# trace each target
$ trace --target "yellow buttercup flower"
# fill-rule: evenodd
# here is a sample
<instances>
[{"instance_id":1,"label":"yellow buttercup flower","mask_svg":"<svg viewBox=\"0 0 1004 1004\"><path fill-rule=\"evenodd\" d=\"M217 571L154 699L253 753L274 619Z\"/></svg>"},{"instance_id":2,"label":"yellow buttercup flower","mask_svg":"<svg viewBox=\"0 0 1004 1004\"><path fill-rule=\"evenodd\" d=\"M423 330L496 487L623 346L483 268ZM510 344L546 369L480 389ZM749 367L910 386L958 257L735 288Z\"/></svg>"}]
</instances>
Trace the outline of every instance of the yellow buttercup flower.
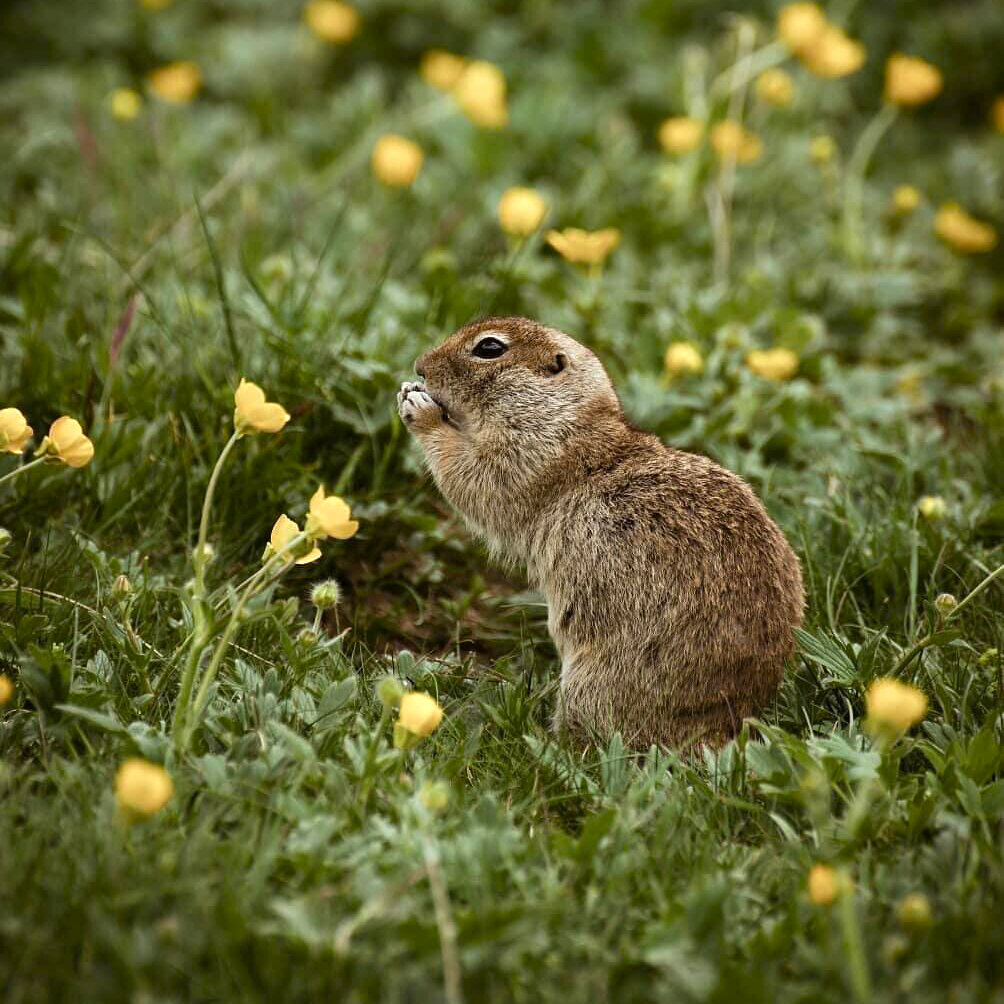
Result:
<instances>
[{"instance_id":1,"label":"yellow buttercup flower","mask_svg":"<svg viewBox=\"0 0 1004 1004\"><path fill-rule=\"evenodd\" d=\"M391 187L408 187L415 181L422 168L424 157L422 150L415 142L396 134L386 134L377 141L374 147L371 160L373 172L379 181Z\"/></svg>"},{"instance_id":2,"label":"yellow buttercup flower","mask_svg":"<svg viewBox=\"0 0 1004 1004\"><path fill-rule=\"evenodd\" d=\"M671 375L702 372L704 364L703 357L697 348L688 342L679 341L671 344L667 349L665 356L665 369Z\"/></svg>"},{"instance_id":3,"label":"yellow buttercup flower","mask_svg":"<svg viewBox=\"0 0 1004 1004\"><path fill-rule=\"evenodd\" d=\"M118 770L115 781L115 795L118 806L126 815L134 817L150 817L162 809L173 796L174 786L170 775L161 767L139 758L132 758L125 761Z\"/></svg>"},{"instance_id":4,"label":"yellow buttercup flower","mask_svg":"<svg viewBox=\"0 0 1004 1004\"><path fill-rule=\"evenodd\" d=\"M0 451L18 455L24 451L33 434L32 428L28 426L26 418L18 408L5 408L0 410Z\"/></svg>"},{"instance_id":5,"label":"yellow buttercup flower","mask_svg":"<svg viewBox=\"0 0 1004 1004\"><path fill-rule=\"evenodd\" d=\"M994 128L1000 133L1004 133L1004 95L996 98L991 108L991 121Z\"/></svg>"},{"instance_id":6,"label":"yellow buttercup flower","mask_svg":"<svg viewBox=\"0 0 1004 1004\"><path fill-rule=\"evenodd\" d=\"M866 61L867 53L863 44L849 37L839 28L833 25L827 25L823 32L798 53L805 66L815 75L828 79L837 79L851 74L859 70Z\"/></svg>"},{"instance_id":7,"label":"yellow buttercup flower","mask_svg":"<svg viewBox=\"0 0 1004 1004\"><path fill-rule=\"evenodd\" d=\"M913 107L930 101L940 93L943 87L943 75L938 68L920 58L898 54L892 54L886 63L884 96L886 101L904 107Z\"/></svg>"},{"instance_id":8,"label":"yellow buttercup flower","mask_svg":"<svg viewBox=\"0 0 1004 1004\"><path fill-rule=\"evenodd\" d=\"M314 562L322 556L320 549L315 546L311 547L309 541L303 541L303 549L293 548L285 550L289 545L301 532L300 528L297 523L284 514L279 516L272 528L269 540L262 557L263 563L279 552L286 551L282 555L282 560L286 563L295 562L298 566ZM305 553L299 554L300 549Z\"/></svg>"},{"instance_id":9,"label":"yellow buttercup flower","mask_svg":"<svg viewBox=\"0 0 1004 1004\"><path fill-rule=\"evenodd\" d=\"M529 187L512 187L505 191L501 197L498 206L498 215L501 227L506 233L522 237L534 233L540 226L548 211L547 203L539 193Z\"/></svg>"},{"instance_id":10,"label":"yellow buttercup flower","mask_svg":"<svg viewBox=\"0 0 1004 1004\"><path fill-rule=\"evenodd\" d=\"M700 145L704 130L704 123L697 119L687 116L675 116L667 119L661 124L658 135L659 142L665 151L671 154L678 155L693 151Z\"/></svg>"},{"instance_id":11,"label":"yellow buttercup flower","mask_svg":"<svg viewBox=\"0 0 1004 1004\"><path fill-rule=\"evenodd\" d=\"M437 729L441 723L444 713L442 708L434 698L427 693L410 691L401 696L398 722L403 729L420 738L425 738Z\"/></svg>"},{"instance_id":12,"label":"yellow buttercup flower","mask_svg":"<svg viewBox=\"0 0 1004 1004\"><path fill-rule=\"evenodd\" d=\"M866 694L867 722L872 731L904 732L922 720L926 713L928 702L926 695L916 687L888 678L874 680Z\"/></svg>"},{"instance_id":13,"label":"yellow buttercup flower","mask_svg":"<svg viewBox=\"0 0 1004 1004\"><path fill-rule=\"evenodd\" d=\"M891 201L893 210L899 215L907 215L915 211L920 204L922 196L919 190L911 185L900 185L894 190Z\"/></svg>"},{"instance_id":14,"label":"yellow buttercup flower","mask_svg":"<svg viewBox=\"0 0 1004 1004\"><path fill-rule=\"evenodd\" d=\"M266 402L263 390L257 385L242 378L239 386L234 395L235 405L234 420L237 431L241 434L258 432L277 433L287 424L291 417L282 406L274 402Z\"/></svg>"},{"instance_id":15,"label":"yellow buttercup flower","mask_svg":"<svg viewBox=\"0 0 1004 1004\"><path fill-rule=\"evenodd\" d=\"M435 49L427 52L423 55L419 69L420 76L425 82L434 87L445 92L451 91L459 80L468 62L464 57L443 50Z\"/></svg>"},{"instance_id":16,"label":"yellow buttercup flower","mask_svg":"<svg viewBox=\"0 0 1004 1004\"><path fill-rule=\"evenodd\" d=\"M809 871L807 884L809 899L814 905L825 906L832 905L840 895L841 884L837 872L831 867L821 864L816 864Z\"/></svg>"},{"instance_id":17,"label":"yellow buttercup flower","mask_svg":"<svg viewBox=\"0 0 1004 1004\"><path fill-rule=\"evenodd\" d=\"M917 509L924 518L933 521L937 521L944 518L947 512L947 504L945 499L941 496L923 496L918 500Z\"/></svg>"},{"instance_id":18,"label":"yellow buttercup flower","mask_svg":"<svg viewBox=\"0 0 1004 1004\"><path fill-rule=\"evenodd\" d=\"M829 163L833 160L836 153L836 144L832 137L825 135L820 135L812 139L809 146L809 154L814 163L821 165Z\"/></svg>"},{"instance_id":19,"label":"yellow buttercup flower","mask_svg":"<svg viewBox=\"0 0 1004 1004\"><path fill-rule=\"evenodd\" d=\"M13 696L14 692L14 686L10 678L3 674L0 674L0 708L9 703Z\"/></svg>"},{"instance_id":20,"label":"yellow buttercup flower","mask_svg":"<svg viewBox=\"0 0 1004 1004\"><path fill-rule=\"evenodd\" d=\"M84 434L81 425L76 420L67 416L62 416L54 421L35 454L36 457L48 456L73 468L85 467L93 458L94 448L92 441Z\"/></svg>"},{"instance_id":21,"label":"yellow buttercup flower","mask_svg":"<svg viewBox=\"0 0 1004 1004\"><path fill-rule=\"evenodd\" d=\"M312 0L304 7L304 18L308 26L315 35L324 41L335 44L342 44L351 40L359 32L361 21L358 12L351 6L338 0Z\"/></svg>"},{"instance_id":22,"label":"yellow buttercup flower","mask_svg":"<svg viewBox=\"0 0 1004 1004\"><path fill-rule=\"evenodd\" d=\"M330 537L340 540L348 539L355 535L359 526L358 521L352 520L350 506L338 496L326 496L323 485L317 489L310 501L305 530L313 540Z\"/></svg>"},{"instance_id":23,"label":"yellow buttercup flower","mask_svg":"<svg viewBox=\"0 0 1004 1004\"><path fill-rule=\"evenodd\" d=\"M506 80L501 70L490 62L478 60L466 65L453 88L453 94L465 114L478 125L487 128L496 129L504 127L509 120L506 99Z\"/></svg>"},{"instance_id":24,"label":"yellow buttercup flower","mask_svg":"<svg viewBox=\"0 0 1004 1004\"><path fill-rule=\"evenodd\" d=\"M157 97L166 102L180 105L189 103L197 94L201 86L202 76L200 67L192 61L183 61L169 64L151 72L147 78L148 87Z\"/></svg>"},{"instance_id":25,"label":"yellow buttercup flower","mask_svg":"<svg viewBox=\"0 0 1004 1004\"><path fill-rule=\"evenodd\" d=\"M109 95L108 102L112 114L115 118L125 121L133 120L139 115L142 109L142 97L138 92L130 88L117 88Z\"/></svg>"},{"instance_id":26,"label":"yellow buttercup flower","mask_svg":"<svg viewBox=\"0 0 1004 1004\"><path fill-rule=\"evenodd\" d=\"M561 231L551 230L546 235L547 242L569 262L578 264L601 265L618 244L621 236L620 229L610 227L591 232L578 228L567 228Z\"/></svg>"},{"instance_id":27,"label":"yellow buttercup flower","mask_svg":"<svg viewBox=\"0 0 1004 1004\"><path fill-rule=\"evenodd\" d=\"M993 250L997 243L997 233L993 226L977 220L971 216L957 203L950 203L941 207L935 216L934 225L935 233L956 250L963 253L985 253Z\"/></svg>"},{"instance_id":28,"label":"yellow buttercup flower","mask_svg":"<svg viewBox=\"0 0 1004 1004\"><path fill-rule=\"evenodd\" d=\"M725 120L715 125L711 130L710 139L712 148L719 157L734 159L737 164L749 164L759 160L763 153L763 144L758 136L733 120Z\"/></svg>"},{"instance_id":29,"label":"yellow buttercup flower","mask_svg":"<svg viewBox=\"0 0 1004 1004\"><path fill-rule=\"evenodd\" d=\"M766 70L757 78L755 88L757 97L765 103L778 107L790 106L794 96L794 83L791 76L782 69L774 67Z\"/></svg>"},{"instance_id":30,"label":"yellow buttercup flower","mask_svg":"<svg viewBox=\"0 0 1004 1004\"><path fill-rule=\"evenodd\" d=\"M798 356L791 350L783 347L778 347L768 350L752 350L747 356L746 362L749 369L756 374L764 378L777 382L784 382L795 375L799 366Z\"/></svg>"},{"instance_id":31,"label":"yellow buttercup flower","mask_svg":"<svg viewBox=\"0 0 1004 1004\"><path fill-rule=\"evenodd\" d=\"M778 36L793 51L798 53L815 42L823 33L828 25L824 11L814 2L794 2L782 7L778 14L777 25Z\"/></svg>"}]
</instances>

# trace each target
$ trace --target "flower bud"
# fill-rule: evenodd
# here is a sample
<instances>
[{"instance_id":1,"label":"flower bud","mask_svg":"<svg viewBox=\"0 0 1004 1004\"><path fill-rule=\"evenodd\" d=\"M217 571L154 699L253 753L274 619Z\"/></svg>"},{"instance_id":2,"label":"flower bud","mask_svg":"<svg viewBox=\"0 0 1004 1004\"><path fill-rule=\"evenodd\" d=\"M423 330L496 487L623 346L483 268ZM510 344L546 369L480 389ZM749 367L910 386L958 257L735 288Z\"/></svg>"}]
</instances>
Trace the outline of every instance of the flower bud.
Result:
<instances>
[{"instance_id":1,"label":"flower bud","mask_svg":"<svg viewBox=\"0 0 1004 1004\"><path fill-rule=\"evenodd\" d=\"M943 617L948 616L958 605L958 601L954 595L948 593L938 594L934 602L936 608L939 614Z\"/></svg>"},{"instance_id":2,"label":"flower bud","mask_svg":"<svg viewBox=\"0 0 1004 1004\"><path fill-rule=\"evenodd\" d=\"M215 549L207 542L202 546L201 555L198 546L194 548L192 553L193 563L202 563L208 565L216 558Z\"/></svg>"},{"instance_id":3,"label":"flower bud","mask_svg":"<svg viewBox=\"0 0 1004 1004\"><path fill-rule=\"evenodd\" d=\"M691 373L700 373L704 366L704 361L698 349L688 342L678 341L670 344L665 353L665 370L672 376Z\"/></svg>"},{"instance_id":4,"label":"flower bud","mask_svg":"<svg viewBox=\"0 0 1004 1004\"><path fill-rule=\"evenodd\" d=\"M834 159L836 152L836 145L833 139L827 135L821 135L812 139L809 149L811 160L818 165L822 165L830 163Z\"/></svg>"},{"instance_id":5,"label":"flower bud","mask_svg":"<svg viewBox=\"0 0 1004 1004\"><path fill-rule=\"evenodd\" d=\"M136 91L130 88L117 88L109 95L108 105L113 116L117 119L125 121L133 120L141 113L143 103L141 95Z\"/></svg>"},{"instance_id":6,"label":"flower bud","mask_svg":"<svg viewBox=\"0 0 1004 1004\"><path fill-rule=\"evenodd\" d=\"M14 686L12 681L6 675L0 674L0 707L4 706L12 699L14 692Z\"/></svg>"},{"instance_id":7,"label":"flower bud","mask_svg":"<svg viewBox=\"0 0 1004 1004\"><path fill-rule=\"evenodd\" d=\"M319 610L331 610L338 606L341 601L341 591L339 583L332 579L314 585L311 591L310 598L311 603Z\"/></svg>"},{"instance_id":8,"label":"flower bud","mask_svg":"<svg viewBox=\"0 0 1004 1004\"><path fill-rule=\"evenodd\" d=\"M0 526L0 554L2 554L13 538L13 536L10 531Z\"/></svg>"},{"instance_id":9,"label":"flower bud","mask_svg":"<svg viewBox=\"0 0 1004 1004\"><path fill-rule=\"evenodd\" d=\"M924 496L919 499L917 506L918 510L924 518L932 521L936 521L944 518L947 512L947 504L944 498L940 496Z\"/></svg>"},{"instance_id":10,"label":"flower bud","mask_svg":"<svg viewBox=\"0 0 1004 1004\"><path fill-rule=\"evenodd\" d=\"M810 901L816 906L828 906L834 903L840 893L840 878L837 873L832 867L821 864L816 864L810 870L808 877L808 893Z\"/></svg>"},{"instance_id":11,"label":"flower bud","mask_svg":"<svg viewBox=\"0 0 1004 1004\"><path fill-rule=\"evenodd\" d=\"M930 928L933 923L933 915L930 901L923 893L913 893L904 897L897 906L897 917L900 924L905 930L915 933L920 933Z\"/></svg>"},{"instance_id":12,"label":"flower bud","mask_svg":"<svg viewBox=\"0 0 1004 1004\"><path fill-rule=\"evenodd\" d=\"M304 653L311 651L318 643L318 636L312 628L308 627L303 627L297 634L295 638L295 642L300 651Z\"/></svg>"},{"instance_id":13,"label":"flower bud","mask_svg":"<svg viewBox=\"0 0 1004 1004\"><path fill-rule=\"evenodd\" d=\"M150 817L162 809L173 796L174 786L170 775L161 767L138 758L130 758L123 763L116 775L115 784L115 796L120 811L127 820Z\"/></svg>"},{"instance_id":14,"label":"flower bud","mask_svg":"<svg viewBox=\"0 0 1004 1004\"><path fill-rule=\"evenodd\" d=\"M446 809L450 800L450 789L444 781L432 781L424 783L417 794L422 805L431 812L438 813Z\"/></svg>"},{"instance_id":15,"label":"flower bud","mask_svg":"<svg viewBox=\"0 0 1004 1004\"><path fill-rule=\"evenodd\" d=\"M501 227L508 234L519 237L525 237L536 232L548 212L547 203L540 194L531 188L523 187L513 187L506 190L501 197L498 206L498 216Z\"/></svg>"},{"instance_id":16,"label":"flower bud","mask_svg":"<svg viewBox=\"0 0 1004 1004\"><path fill-rule=\"evenodd\" d=\"M678 155L689 153L694 150L700 145L704 132L704 123L698 119L685 116L675 116L665 120L660 127L658 137L660 144L667 153Z\"/></svg>"},{"instance_id":17,"label":"flower bud","mask_svg":"<svg viewBox=\"0 0 1004 1004\"><path fill-rule=\"evenodd\" d=\"M397 678L392 676L386 676L379 681L376 686L376 695L385 707L397 707L405 691L403 686Z\"/></svg>"},{"instance_id":18,"label":"flower bud","mask_svg":"<svg viewBox=\"0 0 1004 1004\"><path fill-rule=\"evenodd\" d=\"M893 193L891 201L892 209L896 214L905 216L915 211L921 203L921 192L914 186L905 184L897 186Z\"/></svg>"},{"instance_id":19,"label":"flower bud","mask_svg":"<svg viewBox=\"0 0 1004 1004\"><path fill-rule=\"evenodd\" d=\"M417 178L421 170L424 158L423 150L413 141L397 134L386 134L379 139L373 149L371 163L373 171L378 180L391 187L404 188L409 187Z\"/></svg>"},{"instance_id":20,"label":"flower bud","mask_svg":"<svg viewBox=\"0 0 1004 1004\"><path fill-rule=\"evenodd\" d=\"M111 594L113 599L118 600L122 600L128 597L132 592L132 586L128 577L124 574L119 574L113 582L111 588Z\"/></svg>"}]
</instances>

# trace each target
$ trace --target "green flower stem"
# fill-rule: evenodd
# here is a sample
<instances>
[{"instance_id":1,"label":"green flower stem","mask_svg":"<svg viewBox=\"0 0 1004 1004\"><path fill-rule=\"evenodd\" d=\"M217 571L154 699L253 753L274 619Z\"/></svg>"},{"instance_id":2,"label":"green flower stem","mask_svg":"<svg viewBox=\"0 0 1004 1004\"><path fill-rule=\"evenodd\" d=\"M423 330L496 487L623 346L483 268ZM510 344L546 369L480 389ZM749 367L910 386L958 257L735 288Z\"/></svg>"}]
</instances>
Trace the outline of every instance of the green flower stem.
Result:
<instances>
[{"instance_id":1,"label":"green flower stem","mask_svg":"<svg viewBox=\"0 0 1004 1004\"><path fill-rule=\"evenodd\" d=\"M855 843L877 795L883 787L878 777L870 777L861 781L857 788L855 795L845 815L843 828L845 841L850 844ZM897 738L884 732L880 732L874 737L873 747L882 757Z\"/></svg>"},{"instance_id":2,"label":"green flower stem","mask_svg":"<svg viewBox=\"0 0 1004 1004\"><path fill-rule=\"evenodd\" d=\"M212 504L219 477L230 453L238 441L244 434L236 429L222 450L210 477L203 503L197 544L193 559L196 576L196 580L204 596L204 582L206 562L205 547L207 543Z\"/></svg>"},{"instance_id":3,"label":"green flower stem","mask_svg":"<svg viewBox=\"0 0 1004 1004\"><path fill-rule=\"evenodd\" d=\"M839 895L839 916L843 935L844 949L850 973L850 981L855 1000L861 1004L867 1004L871 999L870 977L866 960L856 908L854 894L848 878L843 878L844 887Z\"/></svg>"},{"instance_id":4,"label":"green flower stem","mask_svg":"<svg viewBox=\"0 0 1004 1004\"><path fill-rule=\"evenodd\" d=\"M951 610L944 617L944 626L954 618L978 595L994 581L1004 574L1004 564L990 573ZM937 643L939 632L935 631L917 641L897 662L890 675L897 676L919 654L927 648Z\"/></svg>"},{"instance_id":5,"label":"green flower stem","mask_svg":"<svg viewBox=\"0 0 1004 1004\"><path fill-rule=\"evenodd\" d=\"M182 738L186 734L190 713L191 695L201 658L211 638L209 619L205 608L206 588L205 582L206 560L206 550L213 499L221 472L230 453L242 434L236 429L221 451L210 477L203 503L197 544L193 556L194 579L192 590L193 631L182 674L172 725L172 735L176 746L180 746Z\"/></svg>"},{"instance_id":6,"label":"green flower stem","mask_svg":"<svg viewBox=\"0 0 1004 1004\"><path fill-rule=\"evenodd\" d=\"M880 786L876 778L868 778L860 783L844 819L844 828L845 840L849 843L854 844L865 821Z\"/></svg>"},{"instance_id":7,"label":"green flower stem","mask_svg":"<svg viewBox=\"0 0 1004 1004\"><path fill-rule=\"evenodd\" d=\"M288 544L273 554L263 566L261 572L278 568L278 572L265 582L258 574L250 580L241 594L203 675L189 714L176 738L181 753L189 747L192 735L208 701L209 692L240 622L247 604L252 597L270 586L289 570L294 565L281 559L283 555L307 539L307 533L301 532L290 540Z\"/></svg>"},{"instance_id":8,"label":"green flower stem","mask_svg":"<svg viewBox=\"0 0 1004 1004\"><path fill-rule=\"evenodd\" d=\"M879 143L897 117L899 107L887 102L863 130L848 163L844 193L843 221L845 248L852 260L860 262L863 254L862 225L863 184L870 162Z\"/></svg>"},{"instance_id":9,"label":"green flower stem","mask_svg":"<svg viewBox=\"0 0 1004 1004\"><path fill-rule=\"evenodd\" d=\"M372 769L375 761L381 738L390 720L391 708L387 703L382 703L381 717L378 725L372 736L364 764L360 787L361 800L363 811L367 809L370 797Z\"/></svg>"},{"instance_id":10,"label":"green flower stem","mask_svg":"<svg viewBox=\"0 0 1004 1004\"><path fill-rule=\"evenodd\" d=\"M15 477L45 462L47 457L36 457L31 461L16 468L0 478L0 484L13 479Z\"/></svg>"},{"instance_id":11,"label":"green flower stem","mask_svg":"<svg viewBox=\"0 0 1004 1004\"><path fill-rule=\"evenodd\" d=\"M1004 564L1003 564L990 573L972 590L946 615L945 619L946 623L958 615L972 600L995 580L1004 574Z\"/></svg>"},{"instance_id":12,"label":"green flower stem","mask_svg":"<svg viewBox=\"0 0 1004 1004\"><path fill-rule=\"evenodd\" d=\"M463 1004L462 979L456 927L451 911L447 886L440 865L440 856L434 837L428 835L423 843L424 860L433 900L435 918L439 935L444 985L444 996L447 1004Z\"/></svg>"}]
</instances>

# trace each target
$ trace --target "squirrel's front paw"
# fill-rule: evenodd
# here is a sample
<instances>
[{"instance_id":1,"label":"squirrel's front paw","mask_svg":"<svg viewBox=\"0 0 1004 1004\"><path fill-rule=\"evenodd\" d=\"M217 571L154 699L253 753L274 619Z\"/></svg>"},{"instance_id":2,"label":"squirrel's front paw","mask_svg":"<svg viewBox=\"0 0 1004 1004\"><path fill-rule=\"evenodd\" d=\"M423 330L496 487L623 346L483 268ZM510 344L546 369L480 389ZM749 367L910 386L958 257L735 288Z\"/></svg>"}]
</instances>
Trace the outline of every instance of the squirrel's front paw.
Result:
<instances>
[{"instance_id":1,"label":"squirrel's front paw","mask_svg":"<svg viewBox=\"0 0 1004 1004\"><path fill-rule=\"evenodd\" d=\"M442 407L431 397L423 383L405 382L398 393L398 408L400 416L407 426L414 431L432 428L442 423L444 417Z\"/></svg>"}]
</instances>

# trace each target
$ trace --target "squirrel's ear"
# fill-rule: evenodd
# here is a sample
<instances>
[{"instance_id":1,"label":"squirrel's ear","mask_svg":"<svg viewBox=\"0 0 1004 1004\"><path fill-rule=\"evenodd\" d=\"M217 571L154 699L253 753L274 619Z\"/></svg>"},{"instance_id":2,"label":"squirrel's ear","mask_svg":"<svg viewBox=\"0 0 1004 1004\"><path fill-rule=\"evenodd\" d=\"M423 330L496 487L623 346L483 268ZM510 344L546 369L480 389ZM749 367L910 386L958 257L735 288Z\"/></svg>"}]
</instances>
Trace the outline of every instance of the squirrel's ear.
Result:
<instances>
[{"instance_id":1,"label":"squirrel's ear","mask_svg":"<svg viewBox=\"0 0 1004 1004\"><path fill-rule=\"evenodd\" d=\"M562 353L557 353L548 367L548 373L553 376L562 372L567 367L567 357Z\"/></svg>"}]
</instances>

